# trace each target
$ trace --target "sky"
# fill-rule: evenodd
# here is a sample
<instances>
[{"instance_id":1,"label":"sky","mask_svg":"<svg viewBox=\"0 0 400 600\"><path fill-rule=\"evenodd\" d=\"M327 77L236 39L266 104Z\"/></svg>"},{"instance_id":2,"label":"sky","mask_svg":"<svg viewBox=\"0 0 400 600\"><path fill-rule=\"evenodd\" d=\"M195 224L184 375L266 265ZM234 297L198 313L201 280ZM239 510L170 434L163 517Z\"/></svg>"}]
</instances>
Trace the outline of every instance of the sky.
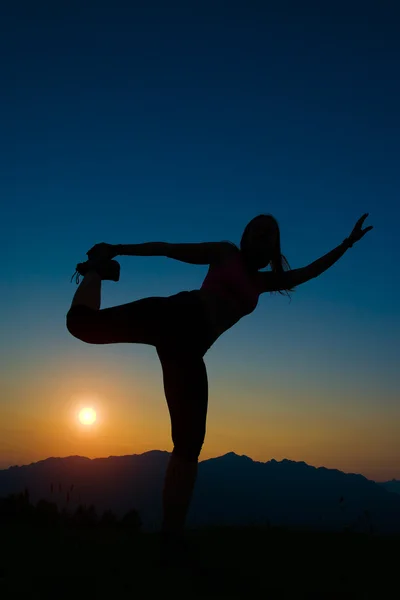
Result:
<instances>
[{"instance_id":1,"label":"sky","mask_svg":"<svg viewBox=\"0 0 400 600\"><path fill-rule=\"evenodd\" d=\"M292 268L303 267L339 245L365 211L373 229L324 274L299 287L291 296L263 294L256 310L223 335L205 355L209 381L209 403L207 433L200 460L234 451L260 461L288 459L364 475L379 482L400 477L400 310L399 306L400 68L399 9L394 2L296 2L229 1L61 2L17 2L2 8L1 30L3 90L1 96L0 194L2 209L0 248L2 256L0 363L0 468L31 463L52 456L84 455L91 458L139 453L154 449L172 451L169 417L163 393L161 368L154 348L143 345L88 345L69 335L64 320L77 285L69 279L94 243L191 242L230 240L238 244L246 223L258 213L272 213L280 225L282 250ZM121 281L103 283L103 308L150 296L166 296L200 287L208 267L187 264L162 257L121 257ZM78 407L94 407L98 420L91 426L82 426L77 418Z\"/></svg>"}]
</instances>

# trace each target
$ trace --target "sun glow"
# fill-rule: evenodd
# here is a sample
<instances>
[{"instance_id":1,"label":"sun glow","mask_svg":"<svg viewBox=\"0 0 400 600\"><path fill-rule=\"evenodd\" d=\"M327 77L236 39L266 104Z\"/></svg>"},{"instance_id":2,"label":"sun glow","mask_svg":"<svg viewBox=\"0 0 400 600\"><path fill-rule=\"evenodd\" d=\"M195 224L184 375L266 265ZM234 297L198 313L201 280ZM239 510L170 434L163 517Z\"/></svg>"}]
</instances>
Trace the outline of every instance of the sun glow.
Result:
<instances>
[{"instance_id":1,"label":"sun glow","mask_svg":"<svg viewBox=\"0 0 400 600\"><path fill-rule=\"evenodd\" d=\"M92 425L96 420L96 413L94 409L92 408L87 407L81 409L78 417L80 422L84 425Z\"/></svg>"}]
</instances>

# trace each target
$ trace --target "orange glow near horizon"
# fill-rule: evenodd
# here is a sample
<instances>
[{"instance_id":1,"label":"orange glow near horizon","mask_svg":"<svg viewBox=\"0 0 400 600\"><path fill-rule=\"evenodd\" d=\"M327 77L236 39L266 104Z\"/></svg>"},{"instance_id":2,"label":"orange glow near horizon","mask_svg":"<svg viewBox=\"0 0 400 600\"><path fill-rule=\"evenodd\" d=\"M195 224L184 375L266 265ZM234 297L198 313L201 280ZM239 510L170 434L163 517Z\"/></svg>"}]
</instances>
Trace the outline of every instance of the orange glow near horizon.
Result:
<instances>
[{"instance_id":1,"label":"orange glow near horizon","mask_svg":"<svg viewBox=\"0 0 400 600\"><path fill-rule=\"evenodd\" d=\"M244 381L242 386L217 379L211 382L207 433L200 461L230 452L247 455L254 460L265 462L271 459L301 461L313 466L339 469L344 472L355 472L377 481L385 481L400 477L398 422L400 409L396 403L382 411L373 389L370 394L331 390L329 395L317 386L293 389L289 383L269 381L268 393L254 381ZM82 456L92 458L138 454L151 450L172 450L170 419L162 387L161 375L157 379L140 366L132 376L126 364L121 365L118 378L97 361L94 375L81 374L77 365L64 365L58 370L54 368L45 374L35 373L10 381L5 391L9 402L0 402L0 469L27 464L51 457Z\"/></svg>"}]
</instances>

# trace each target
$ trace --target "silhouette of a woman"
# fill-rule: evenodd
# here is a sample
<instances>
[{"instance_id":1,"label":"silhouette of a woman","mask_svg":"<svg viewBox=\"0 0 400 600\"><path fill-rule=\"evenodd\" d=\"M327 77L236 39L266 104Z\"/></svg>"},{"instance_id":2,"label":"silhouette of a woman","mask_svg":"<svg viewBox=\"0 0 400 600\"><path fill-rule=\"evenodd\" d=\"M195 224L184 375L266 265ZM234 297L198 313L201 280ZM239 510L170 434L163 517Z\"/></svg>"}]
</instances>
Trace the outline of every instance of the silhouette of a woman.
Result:
<instances>
[{"instance_id":1,"label":"silhouette of a woman","mask_svg":"<svg viewBox=\"0 0 400 600\"><path fill-rule=\"evenodd\" d=\"M285 257L281 253L280 232L277 220L270 214L257 216L248 223L244 230L239 247L230 242L192 243L173 244L161 242L124 245L98 243L87 252L88 260L76 266L77 284L80 275L84 277L76 292L66 319L68 331L76 338L90 344L133 343L154 345L161 362L165 395L171 419L173 448L166 473L163 494L163 537L170 545L182 535L197 473L198 460L205 437L208 399L208 381L203 357L219 336L256 308L260 294L267 292L287 292L326 271L357 241L361 239L373 226L361 229L366 213L357 222L349 237L334 249L304 268L291 270ZM114 258L119 255L146 256L163 256L188 263L209 265L208 273L200 289L181 292L168 297L151 297L100 310L101 280L119 281L120 265ZM260 271L269 265L272 270Z\"/></svg>"}]
</instances>

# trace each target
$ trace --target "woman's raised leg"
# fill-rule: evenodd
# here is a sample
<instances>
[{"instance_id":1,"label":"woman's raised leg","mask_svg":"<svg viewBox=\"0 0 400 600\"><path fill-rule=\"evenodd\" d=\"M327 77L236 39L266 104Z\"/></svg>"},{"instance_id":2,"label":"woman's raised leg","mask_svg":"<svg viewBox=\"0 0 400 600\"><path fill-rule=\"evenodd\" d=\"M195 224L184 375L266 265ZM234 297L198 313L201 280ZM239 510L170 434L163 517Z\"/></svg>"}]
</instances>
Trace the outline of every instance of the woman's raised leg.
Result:
<instances>
[{"instance_id":1,"label":"woman's raised leg","mask_svg":"<svg viewBox=\"0 0 400 600\"><path fill-rule=\"evenodd\" d=\"M100 309L100 290L101 280L97 274L90 272L85 277L75 294L71 307L66 316L66 323L68 331L76 338L89 344L138 343L156 346L159 341L165 337L167 309L166 297L153 297L141 299L126 304Z\"/></svg>"},{"instance_id":2,"label":"woman's raised leg","mask_svg":"<svg viewBox=\"0 0 400 600\"><path fill-rule=\"evenodd\" d=\"M101 276L94 270L87 272L76 291L72 301L71 307L79 305L86 306L94 310L99 310L101 302Z\"/></svg>"}]
</instances>

